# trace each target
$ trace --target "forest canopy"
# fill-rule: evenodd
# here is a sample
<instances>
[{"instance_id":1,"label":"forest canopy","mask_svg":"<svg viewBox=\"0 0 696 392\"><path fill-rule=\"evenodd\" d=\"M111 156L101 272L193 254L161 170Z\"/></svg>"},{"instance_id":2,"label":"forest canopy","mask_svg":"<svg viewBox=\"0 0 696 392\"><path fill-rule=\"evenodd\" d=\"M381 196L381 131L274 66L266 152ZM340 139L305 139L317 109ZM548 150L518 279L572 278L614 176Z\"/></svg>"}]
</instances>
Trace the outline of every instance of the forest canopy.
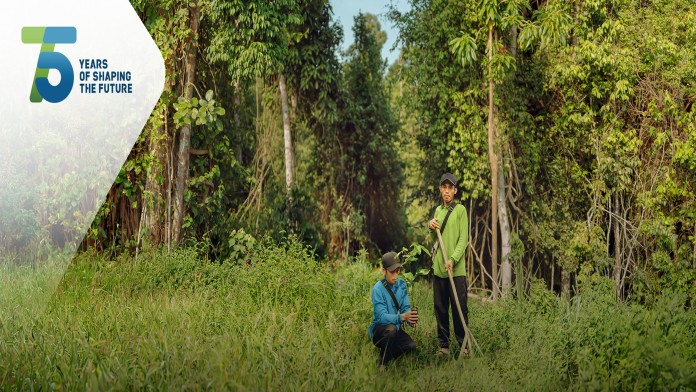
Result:
<instances>
[{"instance_id":1,"label":"forest canopy","mask_svg":"<svg viewBox=\"0 0 696 392\"><path fill-rule=\"evenodd\" d=\"M223 264L242 261L256 242L295 235L326 262L348 261L364 253L377 260L380 253L417 244L428 248L434 240L426 225L440 200L437 179L446 171L459 178L458 201L467 208L470 219L467 270L475 288L493 298L527 291L534 278L543 278L549 288L570 297L580 272L611 278L617 298L650 303L666 290L686 293L692 304L696 294L696 86L696 3L688 0L498 1L411 0L408 12L388 8L383 16L398 27L399 59L390 66L380 54L386 38L377 15L360 14L351 22L355 40L341 53L342 29L334 20L329 1L135 0L131 3L162 52L167 75L163 94L80 246L115 256L150 246L170 248L195 245L202 256ZM4 230L0 243L5 249L33 241L38 231L59 231L63 239L50 245L63 246L81 228L55 224L57 217L39 216L23 231ZM0 222L6 228L28 217L19 213ZM413 268L429 265L424 251Z\"/></svg>"}]
</instances>

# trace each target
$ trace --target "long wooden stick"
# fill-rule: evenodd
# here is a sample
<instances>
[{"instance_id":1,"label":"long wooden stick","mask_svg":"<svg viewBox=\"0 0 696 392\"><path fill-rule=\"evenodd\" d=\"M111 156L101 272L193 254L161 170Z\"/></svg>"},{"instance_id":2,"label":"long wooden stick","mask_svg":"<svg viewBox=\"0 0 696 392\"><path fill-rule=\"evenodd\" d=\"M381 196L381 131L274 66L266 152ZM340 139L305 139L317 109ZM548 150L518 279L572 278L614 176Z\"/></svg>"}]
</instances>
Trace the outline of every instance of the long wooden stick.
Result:
<instances>
[{"instance_id":1,"label":"long wooden stick","mask_svg":"<svg viewBox=\"0 0 696 392\"><path fill-rule=\"evenodd\" d=\"M461 358L466 348L473 353L472 345L472 341L480 355L481 351L476 340L473 336L464 318L459 301L453 277L452 271L447 270L451 286L456 305L461 321L465 331L465 338L463 346L460 351L458 359L462 359ZM439 243L445 262L448 260L445 249L441 234L439 227L436 231L438 238Z\"/></svg>"}]
</instances>

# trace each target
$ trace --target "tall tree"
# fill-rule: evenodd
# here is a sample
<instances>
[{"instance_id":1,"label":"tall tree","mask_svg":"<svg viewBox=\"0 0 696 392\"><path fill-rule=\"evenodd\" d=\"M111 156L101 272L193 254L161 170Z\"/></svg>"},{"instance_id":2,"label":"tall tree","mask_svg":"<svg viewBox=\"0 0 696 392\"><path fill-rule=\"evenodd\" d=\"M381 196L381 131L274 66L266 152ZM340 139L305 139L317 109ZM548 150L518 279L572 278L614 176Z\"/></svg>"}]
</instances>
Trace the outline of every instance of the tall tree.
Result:
<instances>
[{"instance_id":1,"label":"tall tree","mask_svg":"<svg viewBox=\"0 0 696 392\"><path fill-rule=\"evenodd\" d=\"M139 12L146 26L159 46L164 58L167 77L163 94L147 126L149 135L149 157L145 161L150 162L141 211L141 219L149 229L150 237L155 244L179 240L184 210L183 203L183 192L188 173L188 157L190 142L190 124L180 128L179 139L175 141L175 127L172 120L174 112L172 105L178 97L192 97L196 76L198 27L200 23L201 11L207 3L199 1L190 4L173 0L168 2L133 1L134 8ZM179 145L179 155L174 160L173 151ZM172 9L181 9L181 12L171 13ZM175 167L179 168L174 174ZM183 64L179 61L183 58Z\"/></svg>"},{"instance_id":2,"label":"tall tree","mask_svg":"<svg viewBox=\"0 0 696 392\"><path fill-rule=\"evenodd\" d=\"M299 34L299 40L290 46L290 57L286 66L287 82L292 94L292 100L295 104L296 146L303 149L296 156L298 163L302 159L302 167L297 169L297 193L309 193L313 196L310 203L293 200L290 209L290 214L306 213L307 209L318 210L320 219L316 220L316 215L303 222L297 222L299 231L307 236L313 231L322 233L324 245L335 244L329 247L333 256L346 251L345 240L348 229L325 223L330 221L345 206L343 200L334 197L341 165L340 144L336 142L339 126L339 107L341 99L341 67L337 56L342 38L342 27L331 20L332 9L329 0L302 1L301 8L303 23L294 27L293 31Z\"/></svg>"},{"instance_id":3,"label":"tall tree","mask_svg":"<svg viewBox=\"0 0 696 392\"><path fill-rule=\"evenodd\" d=\"M340 137L344 152L345 171L342 175L344 189L349 189L347 194L357 208L365 214L365 231L368 237L380 249L392 248L403 241L404 229L399 198L399 185L402 173L394 149L397 125L390 108L384 81L385 60L381 58L381 48L376 31L379 27L375 18L361 13L355 17L353 29L355 41L348 50L348 60L345 66L345 117Z\"/></svg>"},{"instance_id":4,"label":"tall tree","mask_svg":"<svg viewBox=\"0 0 696 392\"><path fill-rule=\"evenodd\" d=\"M511 237L506 194L506 182L502 168L503 154L506 150L506 138L501 135L501 123L498 118L498 106L495 93L496 82L500 83L509 75L509 71L515 68L515 59L505 47L509 32L515 31L522 21L522 11L530 6L526 0L509 1L491 0L481 0L475 7L478 11L475 17L476 34L465 33L450 41L451 50L457 55L464 66L472 65L478 58L477 49L478 43L476 37L484 31L487 37L485 48L486 61L484 65L486 69L485 77L488 85L488 153L491 176L491 252L493 284L493 297L497 298L499 294L497 269L498 265L498 227L500 227L501 240L502 287L504 296L510 292L512 277L512 269L509 258L511 249L510 244Z\"/></svg>"},{"instance_id":5,"label":"tall tree","mask_svg":"<svg viewBox=\"0 0 696 392\"><path fill-rule=\"evenodd\" d=\"M182 229L185 212L184 201L184 194L186 190L186 182L189 177L189 169L191 138L191 123L183 125L179 131L179 135L175 183L174 192L174 201L172 219L172 238L175 243L180 242L182 235ZM188 40L184 46L185 66L184 79L184 99L191 100L193 97L194 88L196 83L196 70L198 59L198 33L201 15L201 4L197 1L195 1L188 7L190 35Z\"/></svg>"},{"instance_id":6,"label":"tall tree","mask_svg":"<svg viewBox=\"0 0 696 392\"><path fill-rule=\"evenodd\" d=\"M284 146L285 177L286 191L290 197L291 188L292 188L294 180L295 160L292 139L291 125L290 118L288 101L287 84L285 76L282 74L279 75L279 87L280 93L283 124Z\"/></svg>"},{"instance_id":7,"label":"tall tree","mask_svg":"<svg viewBox=\"0 0 696 392\"><path fill-rule=\"evenodd\" d=\"M228 24L235 25L234 29L223 29L213 34L208 52L210 59L215 62L224 62L235 85L241 85L257 79L263 79L275 74L281 101L284 141L285 171L286 189L288 196L294 179L294 154L288 100L289 91L286 80L286 65L290 58L290 48L303 35L295 30L296 26L301 25L303 21L299 2L295 0L284 0L272 2L258 1L224 0L216 3L213 18L218 25L222 26Z\"/></svg>"}]
</instances>

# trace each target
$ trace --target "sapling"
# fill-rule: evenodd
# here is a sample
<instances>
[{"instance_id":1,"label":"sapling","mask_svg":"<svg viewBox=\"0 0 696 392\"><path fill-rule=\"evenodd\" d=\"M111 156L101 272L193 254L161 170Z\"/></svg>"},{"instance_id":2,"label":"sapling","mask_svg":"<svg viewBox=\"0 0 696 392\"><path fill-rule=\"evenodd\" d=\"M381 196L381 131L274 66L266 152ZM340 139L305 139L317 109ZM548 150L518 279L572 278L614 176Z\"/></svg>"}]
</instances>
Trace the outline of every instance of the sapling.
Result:
<instances>
[{"instance_id":1,"label":"sapling","mask_svg":"<svg viewBox=\"0 0 696 392\"><path fill-rule=\"evenodd\" d=\"M411 272L405 272L401 274L401 278L406 282L408 296L411 300L411 309L418 312L418 308L415 304L417 303L414 296L415 292L412 287L417 276L425 276L430 273L430 269L426 268L419 268L415 274ZM398 254L404 268L410 263L417 260L422 253L429 255L428 249L415 242L411 244L411 249L404 247Z\"/></svg>"}]
</instances>

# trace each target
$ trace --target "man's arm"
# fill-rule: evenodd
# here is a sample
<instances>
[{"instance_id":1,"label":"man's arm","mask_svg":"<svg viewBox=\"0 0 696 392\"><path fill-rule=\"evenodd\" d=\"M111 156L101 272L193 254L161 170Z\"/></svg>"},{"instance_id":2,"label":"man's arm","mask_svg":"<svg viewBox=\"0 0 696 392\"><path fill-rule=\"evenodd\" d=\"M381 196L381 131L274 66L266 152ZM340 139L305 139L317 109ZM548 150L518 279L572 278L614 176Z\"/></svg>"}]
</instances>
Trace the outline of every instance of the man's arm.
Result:
<instances>
[{"instance_id":1,"label":"man's arm","mask_svg":"<svg viewBox=\"0 0 696 392\"><path fill-rule=\"evenodd\" d=\"M418 314L413 311L411 306L405 281L400 278L397 284L399 287L399 291L398 300L402 306L403 316L400 320L407 322L414 328L418 322L419 318Z\"/></svg>"},{"instance_id":2,"label":"man's arm","mask_svg":"<svg viewBox=\"0 0 696 392\"><path fill-rule=\"evenodd\" d=\"M466 249L468 241L468 217L466 209L462 204L461 208L457 208L462 211L461 212L458 217L458 225L457 229L460 234L455 248L453 253L449 258L456 264L462 259Z\"/></svg>"},{"instance_id":3,"label":"man's arm","mask_svg":"<svg viewBox=\"0 0 696 392\"><path fill-rule=\"evenodd\" d=\"M372 292L372 299L374 315L374 319L378 325L394 324L396 325L400 324L401 320L401 316L397 313L393 314L388 313L388 307L386 302L387 298L384 298L389 294L383 295L377 285ZM389 302L392 298L388 298Z\"/></svg>"},{"instance_id":4,"label":"man's arm","mask_svg":"<svg viewBox=\"0 0 696 392\"><path fill-rule=\"evenodd\" d=\"M410 301L408 295L407 287L405 282L403 279L399 278L398 285L399 283L401 293L403 293L399 296L402 298L397 298L397 299L401 305L401 311L404 313L408 312L411 310L411 306Z\"/></svg>"},{"instance_id":5,"label":"man's arm","mask_svg":"<svg viewBox=\"0 0 696 392\"><path fill-rule=\"evenodd\" d=\"M435 234L435 230L439 228L440 228L440 224L436 218L438 209L439 209L439 205L438 207L436 207L432 215L433 215L433 219L429 220L428 222L428 226L431 231L431 237L436 238Z\"/></svg>"}]
</instances>

